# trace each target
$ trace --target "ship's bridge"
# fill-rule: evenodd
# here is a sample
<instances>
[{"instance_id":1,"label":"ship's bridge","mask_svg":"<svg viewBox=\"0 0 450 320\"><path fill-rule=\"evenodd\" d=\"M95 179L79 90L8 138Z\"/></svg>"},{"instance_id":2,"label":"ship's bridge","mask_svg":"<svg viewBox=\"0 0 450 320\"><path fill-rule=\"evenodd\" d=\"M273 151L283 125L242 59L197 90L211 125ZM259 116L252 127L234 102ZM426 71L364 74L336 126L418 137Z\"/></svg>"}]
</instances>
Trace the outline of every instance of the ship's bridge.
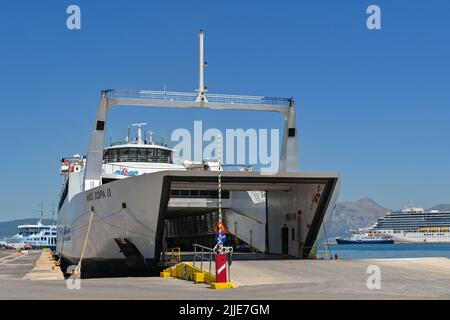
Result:
<instances>
[{"instance_id":1,"label":"ship's bridge","mask_svg":"<svg viewBox=\"0 0 450 320\"><path fill-rule=\"evenodd\" d=\"M114 180L147 173L151 173L163 170L186 170L184 166L173 163L172 150L167 148L163 148L155 145L151 146L142 145L138 147L129 144L105 149L104 154L104 158L102 166L102 183L109 182L108 178Z\"/></svg>"},{"instance_id":2,"label":"ship's bridge","mask_svg":"<svg viewBox=\"0 0 450 320\"><path fill-rule=\"evenodd\" d=\"M145 123L132 124L137 127L137 135L135 139L130 139L130 127L128 130L128 134L124 142L119 142L111 143L110 147L105 148L103 153L102 176L103 183L118 179L125 178L129 176L134 176L146 173L150 173L162 170L185 170L184 166L173 164L173 151L175 150L170 148L162 142L153 142L151 132L147 130L147 139L142 139L142 129Z\"/></svg>"},{"instance_id":3,"label":"ship's bridge","mask_svg":"<svg viewBox=\"0 0 450 320\"><path fill-rule=\"evenodd\" d=\"M172 154L173 150L165 146L154 144L142 144L138 145L136 144L123 143L106 148L105 147L104 154L104 163L120 163L124 162L143 163L166 163L173 164L173 158Z\"/></svg>"}]
</instances>

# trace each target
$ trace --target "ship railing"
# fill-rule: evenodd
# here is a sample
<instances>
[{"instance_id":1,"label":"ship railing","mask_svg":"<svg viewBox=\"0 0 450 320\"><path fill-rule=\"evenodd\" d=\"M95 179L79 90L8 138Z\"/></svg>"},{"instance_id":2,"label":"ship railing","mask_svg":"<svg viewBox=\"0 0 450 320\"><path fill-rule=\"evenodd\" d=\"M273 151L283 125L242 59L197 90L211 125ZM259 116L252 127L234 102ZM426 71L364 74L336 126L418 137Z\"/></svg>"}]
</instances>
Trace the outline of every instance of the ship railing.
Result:
<instances>
[{"instance_id":1,"label":"ship railing","mask_svg":"<svg viewBox=\"0 0 450 320\"><path fill-rule=\"evenodd\" d=\"M207 270L203 268L203 266L204 262L208 264L208 271L210 274L212 269L212 265L213 261L215 264L214 255L214 250L211 248L197 244L193 244L194 250L193 261L193 265L195 268L196 264L201 266L198 267L202 270Z\"/></svg>"},{"instance_id":2,"label":"ship railing","mask_svg":"<svg viewBox=\"0 0 450 320\"><path fill-rule=\"evenodd\" d=\"M104 164L113 163L127 162L142 163L160 163L177 164L182 165L184 159L179 158L170 156L155 156L141 155L105 155L103 159ZM253 166L246 164L221 164L222 171L230 171L253 172Z\"/></svg>"},{"instance_id":3,"label":"ship railing","mask_svg":"<svg viewBox=\"0 0 450 320\"><path fill-rule=\"evenodd\" d=\"M222 170L225 171L240 171L249 172L253 171L253 169L252 165L242 164L221 164Z\"/></svg>"},{"instance_id":4,"label":"ship railing","mask_svg":"<svg viewBox=\"0 0 450 320\"><path fill-rule=\"evenodd\" d=\"M237 171L252 172L253 170L253 166L248 164L221 164L222 171ZM185 159L174 157L173 163L182 164ZM213 159L211 160L205 160L204 164L206 165L207 162L215 162L218 160ZM199 163L198 165L200 166L203 164ZM198 166L194 169L198 169L199 167Z\"/></svg>"},{"instance_id":5,"label":"ship railing","mask_svg":"<svg viewBox=\"0 0 450 320\"><path fill-rule=\"evenodd\" d=\"M128 141L124 140L122 141L115 141L110 143L110 147L114 146L130 144L140 146L138 145L153 146L151 145L156 146L168 147L168 145L164 143L156 142L155 141L149 142L146 140L144 140L142 144L141 144L136 141Z\"/></svg>"},{"instance_id":6,"label":"ship railing","mask_svg":"<svg viewBox=\"0 0 450 320\"><path fill-rule=\"evenodd\" d=\"M108 156L104 156L104 163L125 162L132 162L153 163L168 163L172 165L173 161L172 157L168 156L159 156L137 155L122 155L112 156L106 155Z\"/></svg>"},{"instance_id":7,"label":"ship railing","mask_svg":"<svg viewBox=\"0 0 450 320\"><path fill-rule=\"evenodd\" d=\"M187 102L195 102L198 96L197 93L163 91L127 89L107 89L108 98L126 98L156 100ZM234 104L244 104L263 105L289 107L290 103L292 99L288 98L269 97L259 96L236 95L218 94L207 94L204 95L209 103Z\"/></svg>"}]
</instances>

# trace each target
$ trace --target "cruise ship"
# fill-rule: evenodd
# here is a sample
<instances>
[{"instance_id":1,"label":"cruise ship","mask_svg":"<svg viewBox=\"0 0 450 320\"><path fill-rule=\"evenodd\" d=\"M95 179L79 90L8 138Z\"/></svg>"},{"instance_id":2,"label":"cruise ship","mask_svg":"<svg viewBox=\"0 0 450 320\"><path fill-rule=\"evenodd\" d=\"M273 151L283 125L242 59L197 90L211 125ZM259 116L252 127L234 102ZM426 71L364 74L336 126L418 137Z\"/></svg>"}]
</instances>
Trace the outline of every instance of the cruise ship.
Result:
<instances>
[{"instance_id":1,"label":"cruise ship","mask_svg":"<svg viewBox=\"0 0 450 320\"><path fill-rule=\"evenodd\" d=\"M286 255L296 258L308 258L315 243L325 236L322 227L332 216L339 192L339 173L298 172L298 145L294 103L294 98L216 94L208 93L203 80L203 71L206 64L203 59L203 32L199 32L199 88L193 93L128 89L109 89L101 92L97 113L90 139L87 156L78 155L62 158L60 172L63 178L63 185L58 208L57 249L63 271L74 268L82 277L127 276L154 274L166 263L164 255L171 243L198 244L204 234L208 237L222 216L229 233L260 253ZM240 167L226 167L219 159L174 159L174 149L167 145L155 142L144 134L144 124L136 124L137 135L133 138L129 133L124 141L105 146L105 134L108 112L116 107L133 107L225 110L243 110L255 112L270 112L283 117L284 121L278 170L272 172Z\"/></svg>"},{"instance_id":2,"label":"cruise ship","mask_svg":"<svg viewBox=\"0 0 450 320\"><path fill-rule=\"evenodd\" d=\"M379 218L377 222L371 227L367 229L360 229L353 232L358 233L389 237L396 242L438 243L445 243L450 242L450 211L442 211L434 210L426 211L422 208L415 207L411 205L402 210L389 212L383 217Z\"/></svg>"}]
</instances>

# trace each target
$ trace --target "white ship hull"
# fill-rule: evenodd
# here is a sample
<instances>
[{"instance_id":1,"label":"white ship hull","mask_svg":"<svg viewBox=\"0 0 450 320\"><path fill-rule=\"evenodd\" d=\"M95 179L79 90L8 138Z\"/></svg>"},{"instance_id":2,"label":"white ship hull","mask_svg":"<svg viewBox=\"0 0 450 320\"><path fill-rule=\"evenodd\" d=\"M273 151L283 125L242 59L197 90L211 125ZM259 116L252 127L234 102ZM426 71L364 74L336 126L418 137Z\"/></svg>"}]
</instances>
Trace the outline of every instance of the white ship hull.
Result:
<instances>
[{"instance_id":1,"label":"white ship hull","mask_svg":"<svg viewBox=\"0 0 450 320\"><path fill-rule=\"evenodd\" d=\"M149 174L115 181L90 190L79 193L70 200L65 202L59 213L58 236L58 243L57 250L61 255L66 267L71 264L77 264L85 243L92 207L94 210L90 232L84 252L83 260L86 265L95 264L106 274L108 268L113 268L115 273L120 271L120 268L132 263L131 259L128 263L115 240L129 239L137 248L145 261L134 261L136 266L128 265L140 269L154 264L156 249L156 242L162 185L162 181Z\"/></svg>"},{"instance_id":2,"label":"white ship hull","mask_svg":"<svg viewBox=\"0 0 450 320\"><path fill-rule=\"evenodd\" d=\"M391 233L392 237L395 242L408 243L450 243L450 232L401 232L399 233Z\"/></svg>"},{"instance_id":3,"label":"white ship hull","mask_svg":"<svg viewBox=\"0 0 450 320\"><path fill-rule=\"evenodd\" d=\"M78 263L86 240L82 264L82 277L151 274L157 271L163 244L165 219L167 219L170 189L175 184L179 187L184 185L194 188L216 188L217 176L215 172L196 172L163 171L114 181L67 198L59 211L57 252L61 255L63 270ZM336 201L339 189L338 176L326 174L287 173L268 176L262 176L256 172L223 172L223 187L241 195L249 190L267 190L267 206L262 206L265 210L254 210L249 214L253 201L249 195L247 201L241 197L228 206L232 211L230 217L233 222L229 227L229 232L238 233L242 240L253 233L253 244L259 246L262 252L278 254L285 253L298 258L307 256L319 234L319 230L323 219L330 217ZM282 234L283 228L288 228L289 232L285 246L287 251L283 253ZM320 200L315 197L319 185L323 186ZM93 212L90 234L86 241L91 212ZM291 239L291 231L295 236ZM178 212L183 208L177 207Z\"/></svg>"}]
</instances>

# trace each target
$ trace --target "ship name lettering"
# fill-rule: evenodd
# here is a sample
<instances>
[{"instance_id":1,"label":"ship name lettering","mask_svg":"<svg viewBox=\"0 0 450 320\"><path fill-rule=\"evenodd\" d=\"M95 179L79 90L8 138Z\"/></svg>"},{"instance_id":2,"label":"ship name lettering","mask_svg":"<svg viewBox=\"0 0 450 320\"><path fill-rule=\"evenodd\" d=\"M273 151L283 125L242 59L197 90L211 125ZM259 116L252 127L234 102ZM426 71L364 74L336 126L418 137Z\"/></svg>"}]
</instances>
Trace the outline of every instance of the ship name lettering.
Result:
<instances>
[{"instance_id":1,"label":"ship name lettering","mask_svg":"<svg viewBox=\"0 0 450 320\"><path fill-rule=\"evenodd\" d=\"M98 200L111 197L111 192L110 188L105 189L107 190L98 190L94 192L89 193L86 198L86 200L87 202L95 200Z\"/></svg>"}]
</instances>

